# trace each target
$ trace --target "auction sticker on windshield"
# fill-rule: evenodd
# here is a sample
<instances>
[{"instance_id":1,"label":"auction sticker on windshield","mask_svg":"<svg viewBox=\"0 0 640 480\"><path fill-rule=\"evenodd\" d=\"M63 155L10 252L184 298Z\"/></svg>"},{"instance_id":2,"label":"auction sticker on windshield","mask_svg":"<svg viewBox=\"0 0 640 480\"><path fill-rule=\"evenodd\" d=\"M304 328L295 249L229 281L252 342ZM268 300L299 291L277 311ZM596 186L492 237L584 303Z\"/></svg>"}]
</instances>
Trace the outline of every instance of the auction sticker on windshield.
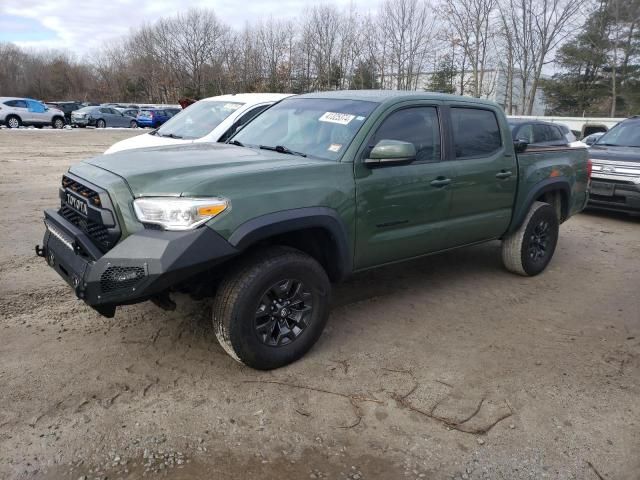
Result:
<instances>
[{"instance_id":1,"label":"auction sticker on windshield","mask_svg":"<svg viewBox=\"0 0 640 480\"><path fill-rule=\"evenodd\" d=\"M239 108L240 106L240 104L234 103L226 103L225 105L224 103L223 109L228 110L235 110Z\"/></svg>"},{"instance_id":2,"label":"auction sticker on windshield","mask_svg":"<svg viewBox=\"0 0 640 480\"><path fill-rule=\"evenodd\" d=\"M343 113L331 112L326 112L317 120L324 122L336 123L343 125L347 125L357 116Z\"/></svg>"}]
</instances>

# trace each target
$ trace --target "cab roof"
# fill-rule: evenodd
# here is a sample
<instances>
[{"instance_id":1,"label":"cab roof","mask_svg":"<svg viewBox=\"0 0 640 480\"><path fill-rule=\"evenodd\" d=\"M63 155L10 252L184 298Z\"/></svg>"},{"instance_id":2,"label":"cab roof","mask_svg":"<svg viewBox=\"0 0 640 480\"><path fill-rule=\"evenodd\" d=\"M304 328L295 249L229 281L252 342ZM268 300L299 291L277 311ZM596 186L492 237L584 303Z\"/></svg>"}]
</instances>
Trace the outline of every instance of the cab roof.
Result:
<instances>
[{"instance_id":1,"label":"cab roof","mask_svg":"<svg viewBox=\"0 0 640 480\"><path fill-rule=\"evenodd\" d=\"M495 107L497 104L491 101L472 97L433 92L427 92L396 90L341 90L339 91L328 91L311 93L299 95L300 98L337 99L366 101L380 103L396 103L400 101L413 100L462 101Z\"/></svg>"}]
</instances>

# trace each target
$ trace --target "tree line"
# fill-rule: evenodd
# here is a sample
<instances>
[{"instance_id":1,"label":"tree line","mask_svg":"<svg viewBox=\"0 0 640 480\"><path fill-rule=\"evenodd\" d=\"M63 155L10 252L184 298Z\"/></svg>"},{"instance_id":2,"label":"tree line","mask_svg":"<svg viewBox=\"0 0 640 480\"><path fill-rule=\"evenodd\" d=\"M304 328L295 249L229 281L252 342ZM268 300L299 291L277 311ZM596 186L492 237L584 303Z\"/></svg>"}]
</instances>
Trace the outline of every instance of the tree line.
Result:
<instances>
[{"instance_id":1,"label":"tree line","mask_svg":"<svg viewBox=\"0 0 640 480\"><path fill-rule=\"evenodd\" d=\"M381 0L374 12L362 12L352 5L344 10L330 4L313 5L296 19L269 18L234 30L210 9L192 9L143 26L81 59L66 51L29 51L8 43L0 43L0 95L28 96L48 100L116 101L154 103L175 103L181 97L199 98L233 92L302 92L337 89L389 88L409 90L424 89L483 97L495 97L510 114L530 114L542 87L552 112L567 114L627 114L637 107L640 39L637 26L640 0L433 0Z\"/></svg>"}]
</instances>

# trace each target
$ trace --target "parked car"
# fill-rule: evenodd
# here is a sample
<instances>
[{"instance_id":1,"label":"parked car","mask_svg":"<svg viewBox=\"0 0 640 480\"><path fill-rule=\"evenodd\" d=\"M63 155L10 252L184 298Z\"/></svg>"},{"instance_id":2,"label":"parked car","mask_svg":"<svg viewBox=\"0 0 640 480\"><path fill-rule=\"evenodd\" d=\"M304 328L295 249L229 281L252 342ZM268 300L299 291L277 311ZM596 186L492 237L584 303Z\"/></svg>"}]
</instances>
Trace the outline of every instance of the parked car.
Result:
<instances>
[{"instance_id":1,"label":"parked car","mask_svg":"<svg viewBox=\"0 0 640 480\"><path fill-rule=\"evenodd\" d=\"M138 127L157 128L164 124L168 120L172 117L165 109L153 108L142 108L138 113L136 118Z\"/></svg>"},{"instance_id":2,"label":"parked car","mask_svg":"<svg viewBox=\"0 0 640 480\"><path fill-rule=\"evenodd\" d=\"M172 117L181 112L182 110L181 108L177 108L169 107L170 108L165 108L165 111Z\"/></svg>"},{"instance_id":3,"label":"parked car","mask_svg":"<svg viewBox=\"0 0 640 480\"><path fill-rule=\"evenodd\" d=\"M249 93L251 94L224 95L204 99L190 105L179 114L168 121L157 130L121 141L110 147L105 153L109 154L128 149L196 142L224 142L237 130L274 103L291 96L288 94Z\"/></svg>"},{"instance_id":4,"label":"parked car","mask_svg":"<svg viewBox=\"0 0 640 480\"><path fill-rule=\"evenodd\" d=\"M127 116L112 107L96 106L92 107L85 107L71 113L72 125L82 128L89 126L95 126L96 128L115 127L126 127L137 128L136 118L131 116Z\"/></svg>"},{"instance_id":5,"label":"parked car","mask_svg":"<svg viewBox=\"0 0 640 480\"><path fill-rule=\"evenodd\" d=\"M128 107L126 108L116 108L116 110L117 110L126 116L131 116L129 117L137 118L138 112L139 114L139 109L137 108Z\"/></svg>"},{"instance_id":6,"label":"parked car","mask_svg":"<svg viewBox=\"0 0 640 480\"><path fill-rule=\"evenodd\" d=\"M605 132L597 132L591 134L587 136L582 139L582 142L589 146L593 145L599 138L603 136Z\"/></svg>"},{"instance_id":7,"label":"parked car","mask_svg":"<svg viewBox=\"0 0 640 480\"><path fill-rule=\"evenodd\" d=\"M104 315L113 317L117 306L152 299L158 307L175 308L170 292L214 293L212 320L219 343L235 359L257 369L279 368L303 356L318 340L330 314L331 284L355 272L485 241L502 240L502 259L507 270L526 277L540 274L552 260L562 222L583 209L587 201L589 170L586 147L528 153L526 143L514 142L503 111L496 103L473 98L419 92L383 91L343 91L308 94L284 99L255 118L225 144L214 143L125 151L76 163L63 177L60 209L45 210L44 246L35 249L75 291L75 295Z\"/></svg>"},{"instance_id":8,"label":"parked car","mask_svg":"<svg viewBox=\"0 0 640 480\"><path fill-rule=\"evenodd\" d=\"M65 123L69 125L71 124L71 113L76 110L84 107L80 102L70 101L61 101L59 102L46 102L47 106L61 110L64 114Z\"/></svg>"},{"instance_id":9,"label":"parked car","mask_svg":"<svg viewBox=\"0 0 640 480\"><path fill-rule=\"evenodd\" d=\"M5 97L0 97L0 124L4 124L9 128L18 128L23 125L40 127L45 126L51 126L58 129L63 128L65 124L64 117L64 112L58 109L49 107L39 101L27 98Z\"/></svg>"},{"instance_id":10,"label":"parked car","mask_svg":"<svg viewBox=\"0 0 640 480\"><path fill-rule=\"evenodd\" d=\"M635 116L621 122L602 135L588 150L593 163L593 173L590 191L590 199L589 206L600 209L622 211L634 214L640 214L640 116Z\"/></svg>"},{"instance_id":11,"label":"parked car","mask_svg":"<svg viewBox=\"0 0 640 480\"><path fill-rule=\"evenodd\" d=\"M508 121L513 138L527 143L532 146L542 146L546 147L553 146L565 146L577 141L576 137L566 125L536 120L508 118Z\"/></svg>"}]
</instances>

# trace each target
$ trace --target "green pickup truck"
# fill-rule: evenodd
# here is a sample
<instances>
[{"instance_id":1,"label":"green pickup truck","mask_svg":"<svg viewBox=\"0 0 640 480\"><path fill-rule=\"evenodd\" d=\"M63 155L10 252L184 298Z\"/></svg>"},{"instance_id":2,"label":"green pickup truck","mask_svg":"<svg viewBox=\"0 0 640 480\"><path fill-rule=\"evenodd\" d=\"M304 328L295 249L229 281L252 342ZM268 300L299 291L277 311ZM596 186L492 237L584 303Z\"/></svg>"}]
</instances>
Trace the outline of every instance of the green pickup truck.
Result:
<instances>
[{"instance_id":1,"label":"green pickup truck","mask_svg":"<svg viewBox=\"0 0 640 480\"><path fill-rule=\"evenodd\" d=\"M587 201L590 172L586 149L559 146L534 148L513 139L503 112L496 104L483 100L439 94L390 91L343 91L300 95L279 102L236 133L227 144L208 144L142 149L101 156L74 165L62 179L59 208L45 211L44 245L35 249L71 286L78 297L107 317L113 317L117 306L150 300L164 309L176 308L169 294L177 291L213 297L212 318L216 336L226 351L237 360L257 369L273 369L297 360L315 345L329 316L331 284L362 270L492 240L502 240L502 259L507 270L528 277L542 272L551 260L558 240L559 224L583 209Z\"/></svg>"}]
</instances>

